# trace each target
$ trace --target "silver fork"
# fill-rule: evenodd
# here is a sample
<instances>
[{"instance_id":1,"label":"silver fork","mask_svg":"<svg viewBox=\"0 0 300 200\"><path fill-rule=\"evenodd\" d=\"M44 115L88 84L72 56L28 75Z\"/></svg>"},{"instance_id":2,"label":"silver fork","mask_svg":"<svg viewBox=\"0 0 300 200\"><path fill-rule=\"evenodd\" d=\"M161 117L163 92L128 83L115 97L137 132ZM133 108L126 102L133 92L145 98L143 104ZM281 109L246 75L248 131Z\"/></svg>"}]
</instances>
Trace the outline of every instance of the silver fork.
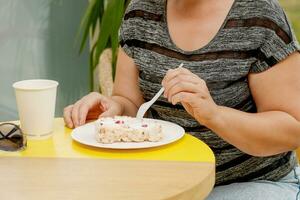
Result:
<instances>
[{"instance_id":1,"label":"silver fork","mask_svg":"<svg viewBox=\"0 0 300 200\"><path fill-rule=\"evenodd\" d=\"M142 104L139 109L137 113L136 118L141 119L142 119L145 114L147 111L153 104L163 93L165 89L166 88L162 87L153 98L149 101ZM181 66L180 64L179 68L183 66L183 63L181 63Z\"/></svg>"}]
</instances>

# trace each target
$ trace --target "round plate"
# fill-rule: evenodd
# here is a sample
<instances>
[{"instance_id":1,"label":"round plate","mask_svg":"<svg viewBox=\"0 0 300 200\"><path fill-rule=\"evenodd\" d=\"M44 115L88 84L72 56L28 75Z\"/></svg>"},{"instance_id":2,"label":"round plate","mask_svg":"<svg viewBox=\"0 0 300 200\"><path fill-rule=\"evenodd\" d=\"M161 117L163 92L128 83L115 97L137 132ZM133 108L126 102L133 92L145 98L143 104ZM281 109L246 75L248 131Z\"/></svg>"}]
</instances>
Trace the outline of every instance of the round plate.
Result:
<instances>
[{"instance_id":1,"label":"round plate","mask_svg":"<svg viewBox=\"0 0 300 200\"><path fill-rule=\"evenodd\" d=\"M172 143L180 139L184 136L185 132L183 128L180 126L176 124L169 122L160 120L152 119L142 119L147 123L151 123L155 122L161 124L162 128L163 139L161 141L157 142L120 142L109 144L103 144L96 141L96 137L95 122L89 123L73 130L71 135L73 140L85 145L96 147L114 149L134 149L147 148L156 147Z\"/></svg>"}]
</instances>

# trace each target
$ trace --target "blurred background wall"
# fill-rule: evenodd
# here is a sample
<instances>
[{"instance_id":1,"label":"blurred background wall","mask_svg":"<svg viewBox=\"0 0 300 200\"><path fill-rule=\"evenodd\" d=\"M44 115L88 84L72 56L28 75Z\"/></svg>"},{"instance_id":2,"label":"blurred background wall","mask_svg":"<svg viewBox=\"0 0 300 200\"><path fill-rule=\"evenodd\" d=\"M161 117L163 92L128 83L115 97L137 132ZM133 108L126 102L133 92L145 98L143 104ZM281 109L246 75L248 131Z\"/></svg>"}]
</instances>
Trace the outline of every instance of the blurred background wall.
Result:
<instances>
[{"instance_id":1,"label":"blurred background wall","mask_svg":"<svg viewBox=\"0 0 300 200\"><path fill-rule=\"evenodd\" d=\"M293 27L297 35L298 40L299 42L300 36L300 0L280 0L280 2L282 6L286 12L289 18L293 25Z\"/></svg>"},{"instance_id":2,"label":"blurred background wall","mask_svg":"<svg viewBox=\"0 0 300 200\"><path fill-rule=\"evenodd\" d=\"M11 86L13 82L20 80L36 78L43 78L57 80L60 84L58 91L58 96L56 110L56 115L61 116L63 107L77 99L88 92L88 56L86 51L80 57L78 54L78 45L75 47L75 38L81 18L87 5L87 0L0 0L0 121L18 119L16 104L13 90Z\"/></svg>"},{"instance_id":3,"label":"blurred background wall","mask_svg":"<svg viewBox=\"0 0 300 200\"><path fill-rule=\"evenodd\" d=\"M20 80L36 78L44 78L58 80L60 84L58 91L58 95L56 111L56 116L61 116L63 107L73 102L88 92L88 56L86 51L80 56L78 56L78 46L75 46L75 38L80 21L87 4L88 0L0 0L0 121L9 120L13 120L18 118L14 92L11 86L13 82ZM287 12L299 39L300 39L300 0L280 0L281 4Z\"/></svg>"}]
</instances>

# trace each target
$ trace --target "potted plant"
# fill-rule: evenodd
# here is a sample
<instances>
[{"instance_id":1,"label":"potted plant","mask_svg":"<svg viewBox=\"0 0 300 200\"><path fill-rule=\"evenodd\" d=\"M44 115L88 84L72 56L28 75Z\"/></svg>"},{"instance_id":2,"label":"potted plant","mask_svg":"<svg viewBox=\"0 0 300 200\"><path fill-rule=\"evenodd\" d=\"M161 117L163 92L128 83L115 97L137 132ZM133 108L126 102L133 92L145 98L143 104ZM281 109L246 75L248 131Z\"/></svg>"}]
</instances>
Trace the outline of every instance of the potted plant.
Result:
<instances>
[{"instance_id":1,"label":"potted plant","mask_svg":"<svg viewBox=\"0 0 300 200\"><path fill-rule=\"evenodd\" d=\"M129 0L89 0L88 6L82 19L80 26L80 31L82 36L82 40L80 46L80 52L82 52L87 43L88 39L90 40L90 56L89 60L90 76L90 91L101 91L105 95L110 95L112 90L113 78L114 78L116 62L117 58L117 52L119 44L118 37L119 27L120 27L125 9L129 2Z\"/></svg>"}]
</instances>

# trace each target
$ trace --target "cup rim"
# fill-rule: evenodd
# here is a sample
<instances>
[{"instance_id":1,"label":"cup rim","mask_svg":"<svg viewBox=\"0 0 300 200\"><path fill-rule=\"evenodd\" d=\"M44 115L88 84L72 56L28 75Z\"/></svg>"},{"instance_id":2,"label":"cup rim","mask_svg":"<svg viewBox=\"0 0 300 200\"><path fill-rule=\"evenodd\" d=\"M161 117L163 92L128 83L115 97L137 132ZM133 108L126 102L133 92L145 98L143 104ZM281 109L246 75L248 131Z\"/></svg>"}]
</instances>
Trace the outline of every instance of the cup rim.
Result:
<instances>
[{"instance_id":1,"label":"cup rim","mask_svg":"<svg viewBox=\"0 0 300 200\"><path fill-rule=\"evenodd\" d=\"M51 89L56 87L60 84L57 81L45 79L27 79L29 80L24 80L15 82L12 86L17 90L34 91L49 89ZM26 82L39 82L37 81L42 82L47 82L50 83L46 86L40 87L27 87L23 85Z\"/></svg>"}]
</instances>

